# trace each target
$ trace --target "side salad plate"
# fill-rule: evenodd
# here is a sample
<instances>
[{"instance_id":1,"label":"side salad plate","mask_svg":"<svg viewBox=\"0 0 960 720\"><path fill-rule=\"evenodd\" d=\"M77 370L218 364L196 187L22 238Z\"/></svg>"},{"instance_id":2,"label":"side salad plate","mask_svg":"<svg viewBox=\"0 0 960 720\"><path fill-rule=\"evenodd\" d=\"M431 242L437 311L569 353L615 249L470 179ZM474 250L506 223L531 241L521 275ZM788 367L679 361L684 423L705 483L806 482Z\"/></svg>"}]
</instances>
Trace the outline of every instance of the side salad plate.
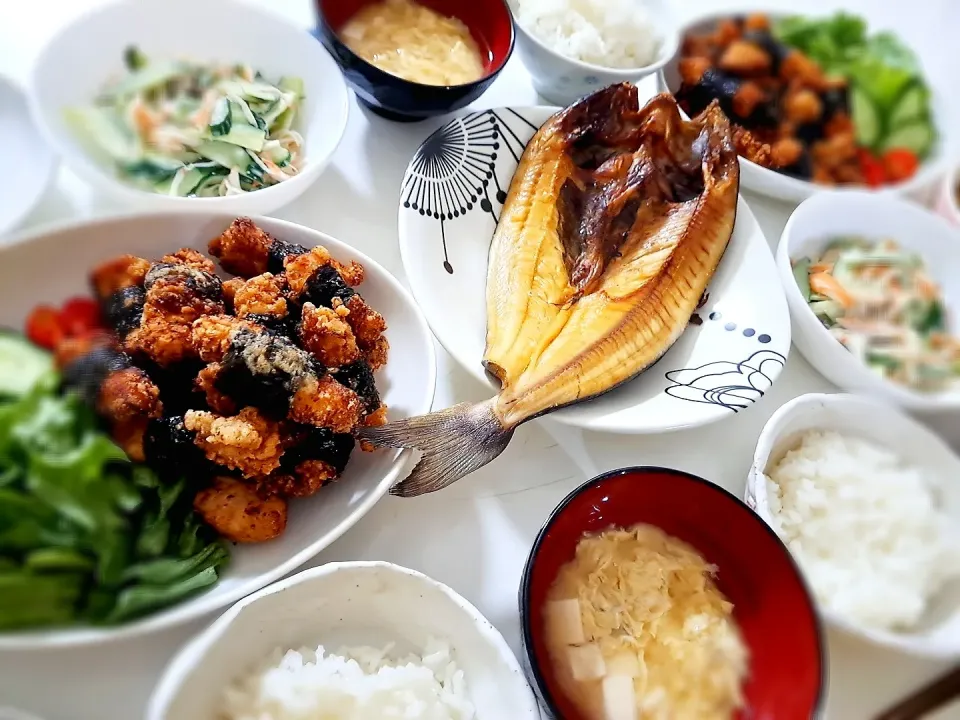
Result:
<instances>
[{"instance_id":1,"label":"side salad plate","mask_svg":"<svg viewBox=\"0 0 960 720\"><path fill-rule=\"evenodd\" d=\"M488 250L513 177L528 141L558 109L549 107L504 107L457 117L428 138L416 153L404 176L400 198L399 229L401 254L413 293L439 342L469 373L494 388L497 383L483 369L486 326L485 296ZM550 416L563 424L596 431L632 434L653 433L704 425L733 415L758 401L782 372L791 343L789 312L768 244L747 204L739 199L734 233L721 263L686 331L653 368L599 398L562 409Z\"/></svg>"}]
</instances>

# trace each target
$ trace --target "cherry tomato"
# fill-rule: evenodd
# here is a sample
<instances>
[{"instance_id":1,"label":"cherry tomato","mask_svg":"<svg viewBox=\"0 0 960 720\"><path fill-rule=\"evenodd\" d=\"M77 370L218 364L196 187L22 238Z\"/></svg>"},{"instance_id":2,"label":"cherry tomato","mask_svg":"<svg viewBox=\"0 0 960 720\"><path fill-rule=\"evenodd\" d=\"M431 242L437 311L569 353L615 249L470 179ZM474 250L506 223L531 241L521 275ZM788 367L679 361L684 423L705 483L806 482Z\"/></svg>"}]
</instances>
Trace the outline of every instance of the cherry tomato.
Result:
<instances>
[{"instance_id":1,"label":"cherry tomato","mask_svg":"<svg viewBox=\"0 0 960 720\"><path fill-rule=\"evenodd\" d=\"M916 154L907 149L901 148L893 148L885 153L881 158L887 176L890 181L895 182L903 181L908 179L915 175L919 167L920 162Z\"/></svg>"},{"instance_id":2,"label":"cherry tomato","mask_svg":"<svg viewBox=\"0 0 960 720\"><path fill-rule=\"evenodd\" d=\"M67 335L73 337L87 334L101 327L100 311L96 302L90 298L82 297L77 297L69 300L64 304L60 312L60 324Z\"/></svg>"},{"instance_id":3,"label":"cherry tomato","mask_svg":"<svg viewBox=\"0 0 960 720\"><path fill-rule=\"evenodd\" d=\"M887 180L887 174L883 163L867 151L862 149L858 152L860 165L866 184L871 187L878 187L884 184Z\"/></svg>"},{"instance_id":4,"label":"cherry tomato","mask_svg":"<svg viewBox=\"0 0 960 720\"><path fill-rule=\"evenodd\" d=\"M45 349L54 350L64 339L66 335L60 321L60 314L54 307L42 305L35 308L31 313L26 322L26 335L31 342Z\"/></svg>"}]
</instances>

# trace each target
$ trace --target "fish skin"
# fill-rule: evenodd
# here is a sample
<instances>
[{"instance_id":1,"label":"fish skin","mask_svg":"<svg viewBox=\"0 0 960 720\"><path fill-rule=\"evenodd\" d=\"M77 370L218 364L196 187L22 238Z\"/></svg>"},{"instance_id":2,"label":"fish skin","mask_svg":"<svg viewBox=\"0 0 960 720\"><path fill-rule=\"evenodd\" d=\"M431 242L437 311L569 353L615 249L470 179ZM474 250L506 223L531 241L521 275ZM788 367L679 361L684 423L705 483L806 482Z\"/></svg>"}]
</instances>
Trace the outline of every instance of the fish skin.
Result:
<instances>
[{"instance_id":1,"label":"fish skin","mask_svg":"<svg viewBox=\"0 0 960 720\"><path fill-rule=\"evenodd\" d=\"M499 394L480 404L461 404L439 412L361 430L360 437L376 445L421 450L422 457L409 476L391 490L394 495L409 497L440 490L495 459L507 446L516 427L538 416L600 395L635 377L662 357L685 330L732 237L739 189L739 166L728 121L715 104L691 121L682 120L674 98L661 94L639 110L636 87L626 84L605 89L552 117L531 140L518 166L491 245L487 290L488 327L484 366L502 382Z\"/></svg>"}]
</instances>

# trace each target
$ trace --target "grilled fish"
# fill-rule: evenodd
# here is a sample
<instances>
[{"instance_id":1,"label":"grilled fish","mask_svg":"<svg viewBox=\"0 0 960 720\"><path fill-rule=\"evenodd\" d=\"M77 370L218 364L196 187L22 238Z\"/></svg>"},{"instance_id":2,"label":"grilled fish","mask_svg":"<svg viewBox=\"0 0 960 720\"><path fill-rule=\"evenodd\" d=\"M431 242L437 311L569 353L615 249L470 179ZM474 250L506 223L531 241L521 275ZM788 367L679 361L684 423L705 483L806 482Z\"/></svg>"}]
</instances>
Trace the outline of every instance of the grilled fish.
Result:
<instances>
[{"instance_id":1,"label":"grilled fish","mask_svg":"<svg viewBox=\"0 0 960 720\"><path fill-rule=\"evenodd\" d=\"M480 404L461 404L442 411L361 431L361 438L379 446L415 448L423 454L410 476L391 490L394 495L414 496L439 490L493 460L507 446L516 427L532 418L597 396L636 376L657 361L682 334L720 261L733 232L739 186L739 167L728 120L715 103L691 121L684 121L673 97L661 94L639 109L637 88L627 83L600 91L552 117L530 140L514 176L490 250L487 284L487 331L484 367L502 383L498 395Z\"/></svg>"}]
</instances>

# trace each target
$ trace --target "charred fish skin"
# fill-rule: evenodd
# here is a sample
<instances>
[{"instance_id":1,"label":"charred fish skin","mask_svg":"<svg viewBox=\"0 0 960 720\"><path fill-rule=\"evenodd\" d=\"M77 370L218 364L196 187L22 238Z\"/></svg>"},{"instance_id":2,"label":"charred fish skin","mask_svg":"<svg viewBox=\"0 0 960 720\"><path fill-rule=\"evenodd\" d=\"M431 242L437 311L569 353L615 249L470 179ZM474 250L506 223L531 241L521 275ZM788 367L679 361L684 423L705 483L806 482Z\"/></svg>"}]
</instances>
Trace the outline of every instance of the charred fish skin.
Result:
<instances>
[{"instance_id":1,"label":"charred fish skin","mask_svg":"<svg viewBox=\"0 0 960 720\"><path fill-rule=\"evenodd\" d=\"M636 87L625 83L602 90L552 117L533 137L519 162L490 249L487 284L487 332L484 366L502 382L500 392L488 401L362 431L360 436L376 445L419 449L423 456L409 477L396 487L393 494L411 496L437 491L500 455L518 425L562 407L594 398L630 380L659 360L682 334L722 258L733 232L739 189L739 164L729 123L716 103L692 120L684 121L674 98L662 94L640 109Z\"/></svg>"}]
</instances>

